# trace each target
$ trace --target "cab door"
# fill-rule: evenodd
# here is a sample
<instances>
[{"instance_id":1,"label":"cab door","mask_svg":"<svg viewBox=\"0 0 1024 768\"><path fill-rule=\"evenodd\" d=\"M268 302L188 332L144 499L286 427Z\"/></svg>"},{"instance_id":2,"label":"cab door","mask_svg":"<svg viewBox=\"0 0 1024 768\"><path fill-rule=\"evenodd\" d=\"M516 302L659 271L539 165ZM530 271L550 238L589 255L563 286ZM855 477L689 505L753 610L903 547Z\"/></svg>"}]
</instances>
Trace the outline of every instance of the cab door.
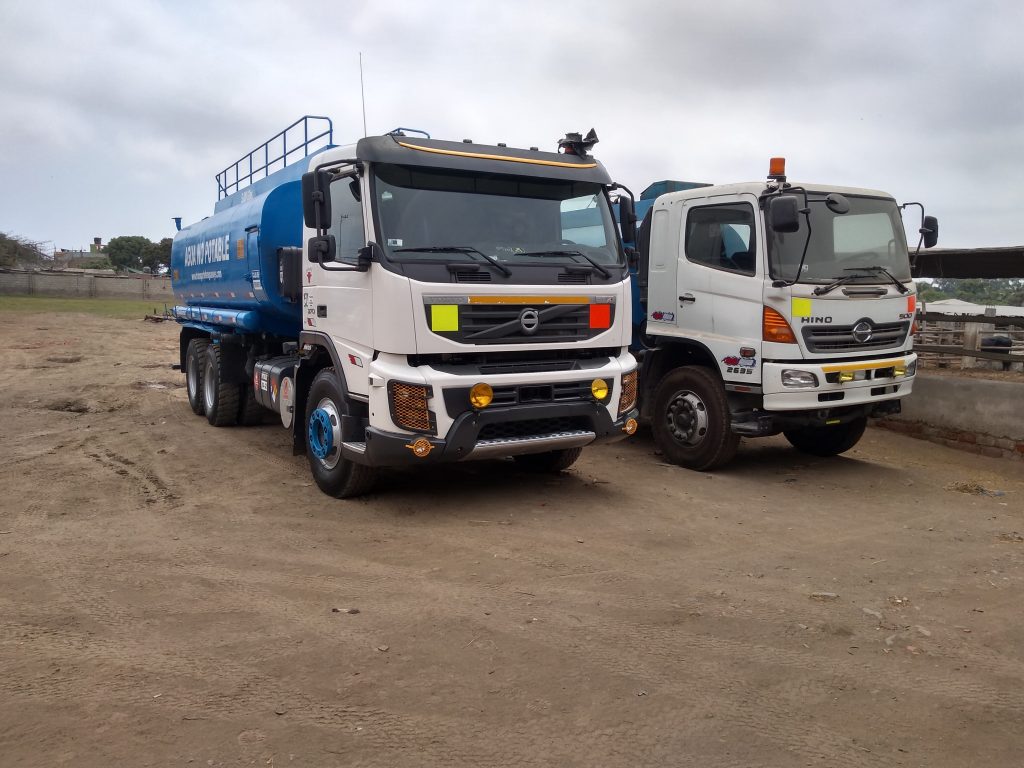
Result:
<instances>
[{"instance_id":1,"label":"cab door","mask_svg":"<svg viewBox=\"0 0 1024 768\"><path fill-rule=\"evenodd\" d=\"M719 361L723 377L728 381L754 383L760 381L759 360L761 330L763 267L756 223L756 203L751 196L732 195L703 200L689 208L683 226L683 251L679 271L680 301L686 298L687 290L692 284L693 304L704 302L708 311L692 314L702 325L693 329ZM688 317L682 309L681 319Z\"/></svg>"}]
</instances>

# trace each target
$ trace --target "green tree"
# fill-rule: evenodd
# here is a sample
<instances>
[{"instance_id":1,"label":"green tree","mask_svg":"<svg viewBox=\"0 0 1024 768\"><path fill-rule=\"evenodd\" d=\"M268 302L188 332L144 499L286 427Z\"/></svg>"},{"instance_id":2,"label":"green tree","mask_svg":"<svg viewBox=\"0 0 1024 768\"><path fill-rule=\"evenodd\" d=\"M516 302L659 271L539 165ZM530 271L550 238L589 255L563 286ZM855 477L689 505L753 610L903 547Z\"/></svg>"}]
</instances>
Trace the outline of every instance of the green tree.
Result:
<instances>
[{"instance_id":1,"label":"green tree","mask_svg":"<svg viewBox=\"0 0 1024 768\"><path fill-rule=\"evenodd\" d=\"M130 269L141 270L145 264L146 256L155 245L145 236L121 236L110 239L104 251L112 265L119 271Z\"/></svg>"},{"instance_id":2,"label":"green tree","mask_svg":"<svg viewBox=\"0 0 1024 768\"><path fill-rule=\"evenodd\" d=\"M151 243L143 259L143 264L154 274L160 271L161 267L168 267L170 263L172 240L171 238L163 238L157 243Z\"/></svg>"}]
</instances>

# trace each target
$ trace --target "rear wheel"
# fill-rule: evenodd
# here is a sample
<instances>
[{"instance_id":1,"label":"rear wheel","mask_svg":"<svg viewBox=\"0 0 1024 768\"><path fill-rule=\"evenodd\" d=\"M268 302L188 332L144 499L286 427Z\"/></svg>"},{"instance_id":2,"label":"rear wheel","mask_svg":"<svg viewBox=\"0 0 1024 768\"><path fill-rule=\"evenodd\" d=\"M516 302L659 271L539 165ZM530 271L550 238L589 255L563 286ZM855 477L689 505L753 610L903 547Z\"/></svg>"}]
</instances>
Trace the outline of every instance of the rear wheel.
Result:
<instances>
[{"instance_id":1,"label":"rear wheel","mask_svg":"<svg viewBox=\"0 0 1024 768\"><path fill-rule=\"evenodd\" d=\"M219 427L232 425L237 422L239 409L240 387L236 382L225 381L220 346L215 344L210 344L207 350L203 378L204 407L207 419L211 425Z\"/></svg>"},{"instance_id":2,"label":"rear wheel","mask_svg":"<svg viewBox=\"0 0 1024 768\"><path fill-rule=\"evenodd\" d=\"M861 417L849 422L832 426L814 427L784 431L785 438L799 451L812 455L822 457L831 457L848 451L858 443L864 433L867 423L867 417Z\"/></svg>"},{"instance_id":3,"label":"rear wheel","mask_svg":"<svg viewBox=\"0 0 1024 768\"><path fill-rule=\"evenodd\" d=\"M203 415L205 411L203 395L203 377L206 361L206 356L209 340L205 338L194 338L189 341L186 353L186 385L189 404L193 412L197 415Z\"/></svg>"},{"instance_id":4,"label":"rear wheel","mask_svg":"<svg viewBox=\"0 0 1024 768\"><path fill-rule=\"evenodd\" d=\"M537 472L556 473L564 471L573 465L581 455L582 447L577 447L546 452L542 453L517 455L513 457L517 464L528 470Z\"/></svg>"},{"instance_id":5,"label":"rear wheel","mask_svg":"<svg viewBox=\"0 0 1024 768\"><path fill-rule=\"evenodd\" d=\"M668 461L695 470L710 470L728 463L734 456L739 443L739 436L732 432L730 413L724 389L718 377L706 368L695 366L676 368L666 375L656 389L652 417L652 430L656 443Z\"/></svg>"},{"instance_id":6,"label":"rear wheel","mask_svg":"<svg viewBox=\"0 0 1024 768\"><path fill-rule=\"evenodd\" d=\"M349 415L349 404L342 394L334 368L327 368L320 371L314 379L309 392L305 417L307 456L312 474L318 486L324 493L339 498L348 498L365 494L371 489L376 478L376 469L347 460L342 453L342 421L344 416Z\"/></svg>"}]
</instances>

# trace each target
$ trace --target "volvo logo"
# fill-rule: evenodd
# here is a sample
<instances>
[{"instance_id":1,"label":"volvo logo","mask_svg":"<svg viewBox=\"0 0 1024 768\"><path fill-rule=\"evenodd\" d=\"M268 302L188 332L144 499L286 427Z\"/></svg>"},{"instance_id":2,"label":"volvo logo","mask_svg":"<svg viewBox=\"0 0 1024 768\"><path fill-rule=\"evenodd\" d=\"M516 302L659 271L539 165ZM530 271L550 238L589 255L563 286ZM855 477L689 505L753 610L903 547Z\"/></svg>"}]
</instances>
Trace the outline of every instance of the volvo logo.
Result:
<instances>
[{"instance_id":1,"label":"volvo logo","mask_svg":"<svg viewBox=\"0 0 1024 768\"><path fill-rule=\"evenodd\" d=\"M519 316L519 322L523 333L527 335L531 335L535 333L539 327L540 323L539 311L531 308L527 308L522 311Z\"/></svg>"},{"instance_id":2,"label":"volvo logo","mask_svg":"<svg viewBox=\"0 0 1024 768\"><path fill-rule=\"evenodd\" d=\"M872 339L873 333L873 328L869 321L860 321L852 328L852 335L855 340L860 343L867 343Z\"/></svg>"}]
</instances>

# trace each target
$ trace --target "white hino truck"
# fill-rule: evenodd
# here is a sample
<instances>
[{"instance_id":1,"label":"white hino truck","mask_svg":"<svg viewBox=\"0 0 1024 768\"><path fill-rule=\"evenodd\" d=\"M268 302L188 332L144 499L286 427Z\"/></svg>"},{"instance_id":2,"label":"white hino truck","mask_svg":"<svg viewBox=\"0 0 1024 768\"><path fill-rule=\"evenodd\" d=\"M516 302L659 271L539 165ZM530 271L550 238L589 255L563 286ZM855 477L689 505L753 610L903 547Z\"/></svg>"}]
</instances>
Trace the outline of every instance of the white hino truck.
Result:
<instances>
[{"instance_id":1,"label":"white hino truck","mask_svg":"<svg viewBox=\"0 0 1024 768\"><path fill-rule=\"evenodd\" d=\"M635 206L642 219L637 238L637 266L634 278L634 350L641 362L640 387L641 417L650 423L655 441L668 461L702 471L722 466L734 457L740 438L783 434L798 451L829 457L851 449L862 436L869 416L900 412L900 400L911 393L918 360L911 348L916 296L901 212L905 208L883 191L787 182L782 158L774 158L767 182L718 185L668 181L651 185ZM925 248L936 243L938 224L921 207L920 233Z\"/></svg>"},{"instance_id":2,"label":"white hino truck","mask_svg":"<svg viewBox=\"0 0 1024 768\"><path fill-rule=\"evenodd\" d=\"M192 410L217 427L258 422L268 409L292 432L294 451L306 453L315 482L326 493L344 498L368 491L378 467L512 457L531 468L558 471L573 463L584 445L621 439L635 431L637 363L630 353L629 274L608 194L614 185L602 165L589 154L597 135L568 134L555 152L439 140L405 129L335 147L327 118L306 117L219 174L215 214L179 232L173 243L171 268L180 333L180 356ZM310 149L315 138L327 145Z\"/></svg>"}]
</instances>

